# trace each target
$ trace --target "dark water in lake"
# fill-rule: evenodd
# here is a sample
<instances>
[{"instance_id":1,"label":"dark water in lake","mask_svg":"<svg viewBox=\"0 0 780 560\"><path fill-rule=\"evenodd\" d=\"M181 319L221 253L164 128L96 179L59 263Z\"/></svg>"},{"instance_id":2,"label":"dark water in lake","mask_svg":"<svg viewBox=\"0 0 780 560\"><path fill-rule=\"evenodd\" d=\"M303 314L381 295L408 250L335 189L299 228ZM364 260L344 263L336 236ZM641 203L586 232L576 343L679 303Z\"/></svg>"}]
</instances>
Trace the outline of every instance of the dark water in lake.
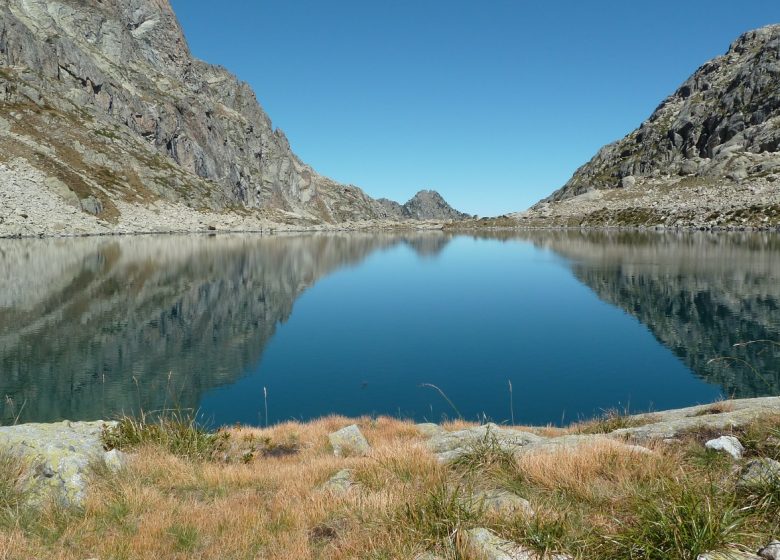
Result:
<instances>
[{"instance_id":1,"label":"dark water in lake","mask_svg":"<svg viewBox=\"0 0 780 560\"><path fill-rule=\"evenodd\" d=\"M453 236L437 232L400 235L339 234L268 237L248 236L183 236L0 241L0 393L3 422L102 418L137 410L176 406L197 408L214 423L264 423L264 388L271 422L337 413L347 415L382 414L437 421L456 412L427 382L439 386L467 419L509 420L511 380L516 423L558 423L589 417L607 408L660 409L712 401L722 396L780 395L780 347L765 342L734 348L740 341L780 341L780 237L768 234L656 234L540 232L492 237Z\"/></svg>"}]
</instances>

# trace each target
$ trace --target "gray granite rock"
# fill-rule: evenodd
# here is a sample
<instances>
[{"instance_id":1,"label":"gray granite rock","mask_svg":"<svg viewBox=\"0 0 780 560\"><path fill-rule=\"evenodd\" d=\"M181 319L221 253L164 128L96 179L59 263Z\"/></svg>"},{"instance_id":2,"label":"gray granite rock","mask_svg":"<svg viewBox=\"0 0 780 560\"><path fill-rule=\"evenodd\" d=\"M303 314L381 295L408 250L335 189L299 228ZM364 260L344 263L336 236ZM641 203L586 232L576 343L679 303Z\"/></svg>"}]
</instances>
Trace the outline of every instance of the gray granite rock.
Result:
<instances>
[{"instance_id":1,"label":"gray granite rock","mask_svg":"<svg viewBox=\"0 0 780 560\"><path fill-rule=\"evenodd\" d=\"M481 559L488 560L537 560L537 555L530 550L517 544L501 538L489 530L484 528L477 528L466 531L465 536L465 542L467 547Z\"/></svg>"},{"instance_id":2,"label":"gray granite rock","mask_svg":"<svg viewBox=\"0 0 780 560\"><path fill-rule=\"evenodd\" d=\"M759 550L758 554L762 559L767 560L780 560L780 541L774 540L765 547Z\"/></svg>"},{"instance_id":3,"label":"gray granite rock","mask_svg":"<svg viewBox=\"0 0 780 560\"><path fill-rule=\"evenodd\" d=\"M437 457L441 462L450 462L465 454L481 444L486 443L498 445L501 449L513 452L529 444L542 442L544 438L528 432L500 427L494 424L487 424L483 426L452 432L447 432L435 435L427 443L428 447Z\"/></svg>"},{"instance_id":4,"label":"gray granite rock","mask_svg":"<svg viewBox=\"0 0 780 560\"><path fill-rule=\"evenodd\" d=\"M120 453L104 452L101 435L105 422L66 422L50 424L26 424L0 428L0 451L21 460L31 474L27 479L33 502L38 503L51 498L66 506L80 505L85 498L90 470L102 462L112 469L120 469L123 464Z\"/></svg>"},{"instance_id":5,"label":"gray granite rock","mask_svg":"<svg viewBox=\"0 0 780 560\"><path fill-rule=\"evenodd\" d=\"M367 455L370 451L370 445L360 430L358 426L353 424L337 431L329 435L329 440L335 455L339 457L360 456Z\"/></svg>"},{"instance_id":6,"label":"gray granite rock","mask_svg":"<svg viewBox=\"0 0 780 560\"><path fill-rule=\"evenodd\" d=\"M712 450L727 453L733 458L738 460L742 458L744 452L744 448L739 439L733 436L723 436L708 441L704 444L706 448Z\"/></svg>"},{"instance_id":7,"label":"gray granite rock","mask_svg":"<svg viewBox=\"0 0 780 560\"><path fill-rule=\"evenodd\" d=\"M733 550L731 551L726 551L710 552L698 555L696 560L761 560L761 557L751 553Z\"/></svg>"},{"instance_id":8,"label":"gray granite rock","mask_svg":"<svg viewBox=\"0 0 780 560\"><path fill-rule=\"evenodd\" d=\"M516 543L503 539L486 528L476 528L465 532L465 545L481 560L543 560L533 551ZM571 556L566 554L554 553L547 556L544 560L573 560Z\"/></svg>"},{"instance_id":9,"label":"gray granite rock","mask_svg":"<svg viewBox=\"0 0 780 560\"><path fill-rule=\"evenodd\" d=\"M504 517L508 517L518 515L533 516L535 513L529 501L511 492L504 490L499 489L495 490L486 490L475 492L471 497L471 501L476 507L484 509L485 512Z\"/></svg>"},{"instance_id":10,"label":"gray granite rock","mask_svg":"<svg viewBox=\"0 0 780 560\"><path fill-rule=\"evenodd\" d=\"M776 484L780 485L780 462L769 458L759 458L748 461L742 469L738 483L739 486L748 489L769 484Z\"/></svg>"},{"instance_id":11,"label":"gray granite rock","mask_svg":"<svg viewBox=\"0 0 780 560\"><path fill-rule=\"evenodd\" d=\"M339 471L323 484L321 488L323 490L331 492L335 494L346 494L354 485L353 473L348 469L344 469Z\"/></svg>"},{"instance_id":12,"label":"gray granite rock","mask_svg":"<svg viewBox=\"0 0 780 560\"><path fill-rule=\"evenodd\" d=\"M420 423L415 426L420 434L426 437L432 437L444 434L447 432L442 426L434 423Z\"/></svg>"}]
</instances>

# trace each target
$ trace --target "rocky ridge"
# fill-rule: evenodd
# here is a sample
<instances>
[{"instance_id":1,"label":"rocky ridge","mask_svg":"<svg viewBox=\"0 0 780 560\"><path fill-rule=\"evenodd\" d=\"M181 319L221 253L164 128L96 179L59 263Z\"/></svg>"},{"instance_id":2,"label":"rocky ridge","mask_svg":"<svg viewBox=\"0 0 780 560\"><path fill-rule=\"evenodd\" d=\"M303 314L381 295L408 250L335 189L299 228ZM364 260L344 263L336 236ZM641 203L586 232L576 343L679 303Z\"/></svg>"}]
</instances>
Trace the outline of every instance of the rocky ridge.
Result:
<instances>
[{"instance_id":1,"label":"rocky ridge","mask_svg":"<svg viewBox=\"0 0 780 560\"><path fill-rule=\"evenodd\" d=\"M250 88L223 68L197 60L192 55L168 0L9 0L0 7L0 158L2 176L0 234L99 233L143 230L149 222L156 231L208 229L260 229L274 223L304 225L397 220L397 216L355 186L340 184L316 173L293 153L283 132L273 126ZM46 212L37 212L31 201L42 204Z\"/></svg>"},{"instance_id":2,"label":"rocky ridge","mask_svg":"<svg viewBox=\"0 0 780 560\"><path fill-rule=\"evenodd\" d=\"M593 159L579 169L563 187L525 212L507 216L501 225L584 227L616 226L738 228L775 228L780 226L780 57L780 25L771 25L744 34L731 45L727 53L704 64L654 111L642 125L622 139L601 149Z\"/></svg>"},{"instance_id":3,"label":"rocky ridge","mask_svg":"<svg viewBox=\"0 0 780 560\"><path fill-rule=\"evenodd\" d=\"M421 190L403 205L388 199L378 199L379 203L384 207L389 217L400 220L406 219L421 220L449 220L456 221L469 218L469 215L456 210L450 206L438 192L431 190Z\"/></svg>"}]
</instances>

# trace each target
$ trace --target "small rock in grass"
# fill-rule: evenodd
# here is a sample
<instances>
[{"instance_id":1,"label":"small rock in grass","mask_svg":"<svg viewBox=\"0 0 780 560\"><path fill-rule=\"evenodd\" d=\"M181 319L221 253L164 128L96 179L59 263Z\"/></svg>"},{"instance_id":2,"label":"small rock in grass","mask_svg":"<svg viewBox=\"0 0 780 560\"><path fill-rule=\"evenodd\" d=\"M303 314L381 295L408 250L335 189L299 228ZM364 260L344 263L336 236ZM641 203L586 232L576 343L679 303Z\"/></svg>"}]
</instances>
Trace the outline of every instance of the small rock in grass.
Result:
<instances>
[{"instance_id":1,"label":"small rock in grass","mask_svg":"<svg viewBox=\"0 0 780 560\"><path fill-rule=\"evenodd\" d=\"M721 436L721 437L707 441L704 446L708 449L727 453L737 460L742 458L744 452L744 448L740 441L735 436Z\"/></svg>"},{"instance_id":2,"label":"small rock in grass","mask_svg":"<svg viewBox=\"0 0 780 560\"><path fill-rule=\"evenodd\" d=\"M489 530L484 528L477 528L466 531L465 536L465 545L479 557L488 560L536 560L536 554L529 550L513 542L503 539Z\"/></svg>"},{"instance_id":3,"label":"small rock in grass","mask_svg":"<svg viewBox=\"0 0 780 560\"><path fill-rule=\"evenodd\" d=\"M430 552L425 552L416 556L414 560L445 560L443 557Z\"/></svg>"},{"instance_id":4,"label":"small rock in grass","mask_svg":"<svg viewBox=\"0 0 780 560\"><path fill-rule=\"evenodd\" d=\"M346 494L354 484L352 473L349 469L344 469L338 472L322 485L322 489L326 491L330 491L336 494Z\"/></svg>"},{"instance_id":5,"label":"small rock in grass","mask_svg":"<svg viewBox=\"0 0 780 560\"><path fill-rule=\"evenodd\" d=\"M762 560L761 557L754 555L754 554L737 551L721 551L719 552L708 552L697 556L697 560Z\"/></svg>"},{"instance_id":6,"label":"small rock in grass","mask_svg":"<svg viewBox=\"0 0 780 560\"><path fill-rule=\"evenodd\" d=\"M758 553L761 558L765 560L780 560L780 541L774 540L758 552Z\"/></svg>"},{"instance_id":7,"label":"small rock in grass","mask_svg":"<svg viewBox=\"0 0 780 560\"><path fill-rule=\"evenodd\" d=\"M363 456L368 454L371 448L368 442L358 427L359 426L353 424L335 432L329 435L329 440L333 449L334 454L338 457L357 456Z\"/></svg>"},{"instance_id":8,"label":"small rock in grass","mask_svg":"<svg viewBox=\"0 0 780 560\"><path fill-rule=\"evenodd\" d=\"M104 462L106 466L111 472L116 473L122 470L127 465L127 455L121 451L113 449L104 454Z\"/></svg>"},{"instance_id":9,"label":"small rock in grass","mask_svg":"<svg viewBox=\"0 0 780 560\"><path fill-rule=\"evenodd\" d=\"M780 462L769 458L760 458L749 461L743 468L737 485L748 488L768 484L780 484Z\"/></svg>"},{"instance_id":10,"label":"small rock in grass","mask_svg":"<svg viewBox=\"0 0 780 560\"><path fill-rule=\"evenodd\" d=\"M528 516L533 516L535 513L529 501L513 493L503 490L488 490L475 493L472 497L473 502L475 505L484 507L485 511L503 516L509 516L517 514Z\"/></svg>"},{"instance_id":11,"label":"small rock in grass","mask_svg":"<svg viewBox=\"0 0 780 560\"><path fill-rule=\"evenodd\" d=\"M440 425L433 423L420 423L415 426L420 434L426 437L432 437L447 432Z\"/></svg>"}]
</instances>

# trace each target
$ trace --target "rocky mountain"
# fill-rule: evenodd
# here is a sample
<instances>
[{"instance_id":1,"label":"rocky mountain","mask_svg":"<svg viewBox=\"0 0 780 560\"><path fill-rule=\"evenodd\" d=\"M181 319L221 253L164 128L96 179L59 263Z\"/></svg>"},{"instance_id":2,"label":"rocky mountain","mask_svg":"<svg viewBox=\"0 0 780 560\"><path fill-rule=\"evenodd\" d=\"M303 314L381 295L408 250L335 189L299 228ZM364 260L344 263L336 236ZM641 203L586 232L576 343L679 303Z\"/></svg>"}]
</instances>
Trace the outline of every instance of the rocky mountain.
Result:
<instances>
[{"instance_id":1,"label":"rocky mountain","mask_svg":"<svg viewBox=\"0 0 780 560\"><path fill-rule=\"evenodd\" d=\"M196 229L215 223L223 226L227 215L243 229L261 227L265 222L309 224L391 219L397 217L357 187L339 184L315 172L294 154L283 132L273 126L250 87L222 68L194 59L168 0L4 0L0 5L0 194L0 228L14 226L21 233L36 233L24 223L47 220L52 230L95 232L133 230L150 221Z\"/></svg>"},{"instance_id":2,"label":"rocky mountain","mask_svg":"<svg viewBox=\"0 0 780 560\"><path fill-rule=\"evenodd\" d=\"M454 221L463 220L471 216L456 210L450 206L438 192L431 190L421 190L403 205L388 199L378 199L378 202L382 205L388 216L396 219L431 220L449 220Z\"/></svg>"},{"instance_id":3,"label":"rocky mountain","mask_svg":"<svg viewBox=\"0 0 780 560\"><path fill-rule=\"evenodd\" d=\"M592 160L577 170L567 184L527 212L514 217L531 224L541 219L562 225L636 225L752 227L780 226L780 25L772 25L743 34L731 45L727 53L704 64L655 110L641 126L622 139L601 149Z\"/></svg>"}]
</instances>

